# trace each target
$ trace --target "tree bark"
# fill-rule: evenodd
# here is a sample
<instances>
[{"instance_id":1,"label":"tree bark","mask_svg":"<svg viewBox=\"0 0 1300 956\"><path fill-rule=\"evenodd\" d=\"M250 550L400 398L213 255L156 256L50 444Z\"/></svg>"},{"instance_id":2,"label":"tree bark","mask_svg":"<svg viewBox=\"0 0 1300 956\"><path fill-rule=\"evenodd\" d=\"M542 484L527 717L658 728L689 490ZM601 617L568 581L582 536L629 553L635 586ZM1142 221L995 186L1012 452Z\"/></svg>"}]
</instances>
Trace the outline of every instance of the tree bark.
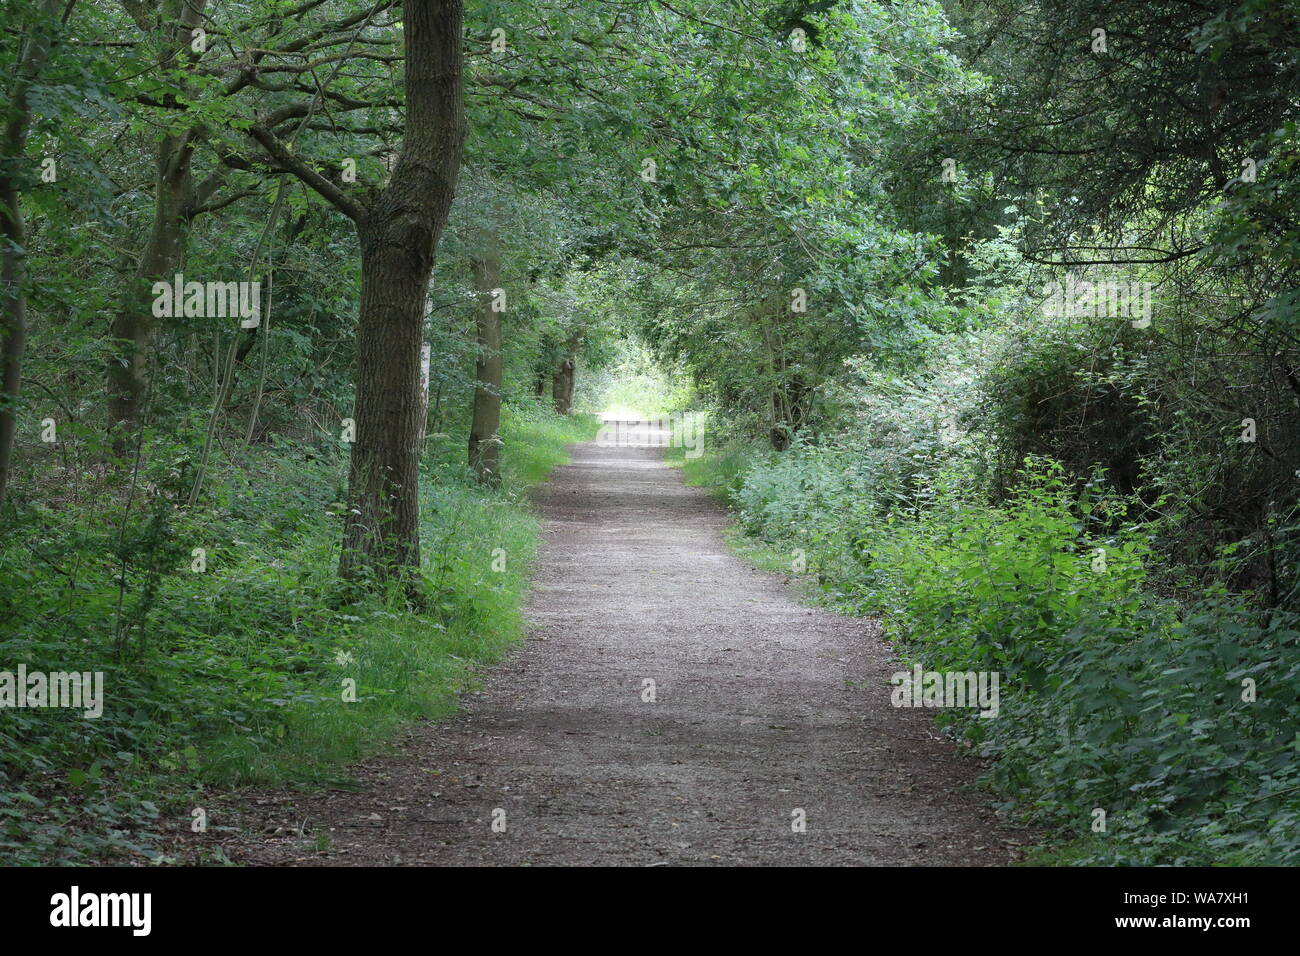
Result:
<instances>
[{"instance_id":1,"label":"tree bark","mask_svg":"<svg viewBox=\"0 0 1300 956\"><path fill-rule=\"evenodd\" d=\"M405 0L403 17L405 52L406 128L402 149L388 184L373 202L359 209L343 198L340 206L354 215L361 246L362 271L355 422L340 572L344 578L387 578L404 569L419 567L419 462L422 407L420 361L426 295L435 248L448 218L465 137L461 0Z\"/></svg>"},{"instance_id":2,"label":"tree bark","mask_svg":"<svg viewBox=\"0 0 1300 956\"><path fill-rule=\"evenodd\" d=\"M133 430L141 423L142 405L148 384L148 365L157 323L152 311L151 285L156 281L172 281L175 273L183 270L191 223L201 198L207 199L220 180L216 176L197 190L192 177L192 163L197 130L166 134L158 142L153 222L133 278L126 288L110 330L112 340L106 373L107 422L116 455L124 456ZM174 67L190 41L191 30L203 24L207 0L169 0L159 3L123 3L138 27L146 36L160 29L167 30L167 42L157 55L160 66Z\"/></svg>"},{"instance_id":3,"label":"tree bark","mask_svg":"<svg viewBox=\"0 0 1300 956\"><path fill-rule=\"evenodd\" d=\"M489 239L483 257L473 263L474 278L480 306L477 318L477 340L480 352L476 364L476 381L468 449L470 466L479 480L490 485L499 485L500 440L499 433L503 378L501 313L495 310L492 291L500 286L500 259L495 239Z\"/></svg>"},{"instance_id":4,"label":"tree bark","mask_svg":"<svg viewBox=\"0 0 1300 956\"><path fill-rule=\"evenodd\" d=\"M555 411L562 415L570 415L573 393L575 360L571 357L566 357L559 365L553 377L552 384L552 395Z\"/></svg>"},{"instance_id":5,"label":"tree bark","mask_svg":"<svg viewBox=\"0 0 1300 956\"><path fill-rule=\"evenodd\" d=\"M414 218L389 221L368 217L359 227L362 268L361 317L358 332L358 368L349 492L350 503L340 568L346 577L364 565L373 566L383 576L393 567L418 565L418 462L422 406L420 375L424 293L427 288L431 225Z\"/></svg>"},{"instance_id":6,"label":"tree bark","mask_svg":"<svg viewBox=\"0 0 1300 956\"><path fill-rule=\"evenodd\" d=\"M192 173L193 147L188 134L166 136L159 142L154 217L150 235L141 254L134 278L124 295L111 327L112 346L107 369L107 418L117 455L125 453L131 431L140 424L143 398L148 384L148 363L156 324L149 292L153 281L172 281L174 274L183 269L194 200Z\"/></svg>"},{"instance_id":7,"label":"tree bark","mask_svg":"<svg viewBox=\"0 0 1300 956\"><path fill-rule=\"evenodd\" d=\"M552 397L556 412L567 416L571 411L575 382L576 356L581 336L575 336L567 342L565 358L561 360L552 378Z\"/></svg>"},{"instance_id":8,"label":"tree bark","mask_svg":"<svg viewBox=\"0 0 1300 956\"><path fill-rule=\"evenodd\" d=\"M23 362L26 344L26 231L20 203L21 189L15 173L23 160L31 121L30 91L33 83L44 67L47 59L61 0L43 0L39 12L42 22L37 23L19 62L15 81L5 110L3 140L0 144L0 235L4 247L0 264L0 503L4 500L12 470Z\"/></svg>"}]
</instances>

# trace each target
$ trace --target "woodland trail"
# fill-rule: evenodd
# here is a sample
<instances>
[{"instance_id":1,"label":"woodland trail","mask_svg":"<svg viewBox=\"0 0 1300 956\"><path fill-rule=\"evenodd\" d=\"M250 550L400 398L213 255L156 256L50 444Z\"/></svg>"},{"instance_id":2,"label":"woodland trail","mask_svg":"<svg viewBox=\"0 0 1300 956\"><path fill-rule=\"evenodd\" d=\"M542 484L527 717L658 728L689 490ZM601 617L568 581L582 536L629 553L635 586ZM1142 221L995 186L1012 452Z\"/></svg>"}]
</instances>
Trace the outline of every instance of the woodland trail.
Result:
<instances>
[{"instance_id":1,"label":"woodland trail","mask_svg":"<svg viewBox=\"0 0 1300 956\"><path fill-rule=\"evenodd\" d=\"M781 576L755 570L729 552L723 538L726 515L704 491L686 486L656 448L605 447L576 445L571 463L558 469L536 496L544 521L544 542L528 613L529 634L449 721L411 726L397 752L354 767L364 791L266 795L251 812L261 834L227 848L235 862L276 865L493 864L736 864L1001 865L1011 862L1021 834L999 826L984 797L967 789L979 769L936 732L930 711L893 708L887 679L899 666L872 621L806 608ZM328 831L333 850L312 853L313 836ZM793 832L791 812L806 812L806 832ZM642 701L645 679L655 681L655 703ZM505 832L493 832L496 809L505 810Z\"/></svg>"}]
</instances>

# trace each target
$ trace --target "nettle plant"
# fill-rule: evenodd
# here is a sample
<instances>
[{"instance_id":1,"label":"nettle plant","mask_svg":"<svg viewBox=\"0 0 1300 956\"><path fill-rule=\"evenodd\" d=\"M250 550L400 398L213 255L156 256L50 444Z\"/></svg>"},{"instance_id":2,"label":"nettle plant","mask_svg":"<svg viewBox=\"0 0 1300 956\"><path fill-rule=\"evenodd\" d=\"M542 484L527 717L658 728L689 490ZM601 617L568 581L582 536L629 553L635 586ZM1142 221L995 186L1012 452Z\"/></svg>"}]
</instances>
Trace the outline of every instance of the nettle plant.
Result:
<instances>
[{"instance_id":1,"label":"nettle plant","mask_svg":"<svg viewBox=\"0 0 1300 956\"><path fill-rule=\"evenodd\" d=\"M924 644L926 658L936 666L984 666L1037 688L1045 680L1047 660L1061 652L1062 636L1083 620L1095 623L1097 632L1120 629L1137 619L1143 605L1141 590L1149 548L1141 531L1118 523L1126 502L1105 492L1098 479L1079 489L1054 462L1027 458L1017 489L1002 505L976 504L945 492L938 493L930 507L914 519L888 521L870 554L872 596L885 604L888 622L898 635Z\"/></svg>"},{"instance_id":2,"label":"nettle plant","mask_svg":"<svg viewBox=\"0 0 1300 956\"><path fill-rule=\"evenodd\" d=\"M1109 839L1093 839L1074 850L1075 863L1294 864L1300 860L1300 805L1297 801L1296 725L1300 715L1295 689L1300 673L1300 634L1296 614L1278 613L1262 624L1257 613L1232 600L1211 596L1191 607L1172 628L1166 614L1153 608L1129 625L1106 629L1104 622L1082 621L1066 636L1072 645L1053 662L1050 693L1011 696L998 722L984 722L983 753L999 758L990 771L990 783L1009 793L1034 792L1031 816L1085 834L1091 807L1109 807Z\"/></svg>"}]
</instances>

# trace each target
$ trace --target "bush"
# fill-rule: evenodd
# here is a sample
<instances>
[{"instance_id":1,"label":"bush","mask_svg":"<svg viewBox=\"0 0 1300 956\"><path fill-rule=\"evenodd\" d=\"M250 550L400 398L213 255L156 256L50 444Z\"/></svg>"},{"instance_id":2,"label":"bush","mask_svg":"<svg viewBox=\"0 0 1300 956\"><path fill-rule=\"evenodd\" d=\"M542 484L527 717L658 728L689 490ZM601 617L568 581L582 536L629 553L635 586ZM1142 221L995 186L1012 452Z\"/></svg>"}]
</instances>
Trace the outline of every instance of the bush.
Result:
<instances>
[{"instance_id":1,"label":"bush","mask_svg":"<svg viewBox=\"0 0 1300 956\"><path fill-rule=\"evenodd\" d=\"M1103 629L1084 619L1063 634L1065 644L1041 690L1015 689L1007 698L1001 718L990 721L983 752L998 759L989 779L1003 790L1026 800L1035 819L1060 825L1084 840L1073 854L1073 862L1109 864L1245 864L1296 865L1300 860L1300 762L1296 759L1300 708L1300 618L1278 614L1265 624L1233 602L1210 598L1192 607L1172 630L1163 615L1142 615L1125 629ZM1091 834L1094 809L1107 812L1106 834Z\"/></svg>"},{"instance_id":2,"label":"bush","mask_svg":"<svg viewBox=\"0 0 1300 956\"><path fill-rule=\"evenodd\" d=\"M1296 358L1280 341L1266 347L1224 324L1208 303L1205 312L1163 317L1153 328L1135 330L1129 322L1110 319L1039 319L995 337L990 360L979 376L977 398L968 414L968 425L987 437L996 493L1004 493L1016 483L1015 471L1026 456L1045 456L1061 463L1069 476L1082 484L1101 465L1119 491L1139 498L1162 552L1188 578L1188 592L1202 589L1226 568L1214 560L1226 545L1235 548L1230 580L1239 591L1251 590L1267 604L1300 610L1300 577L1296 573L1300 537L1285 516L1297 506L1296 472L1300 467L1300 405L1297 401Z\"/></svg>"},{"instance_id":3,"label":"bush","mask_svg":"<svg viewBox=\"0 0 1300 956\"><path fill-rule=\"evenodd\" d=\"M856 556L863 573L855 589L857 608L878 607L894 634L924 646L923 656L940 668L1000 670L1006 679L1041 688L1049 664L1068 648L1062 639L1084 621L1101 633L1122 632L1136 623L1144 604L1141 589L1149 550L1139 531L1129 528L1106 534L1124 503L1101 492L1099 480L1077 494L1057 464L1030 460L1010 501L998 506L967 503L947 493L914 518L888 519L858 540Z\"/></svg>"},{"instance_id":4,"label":"bush","mask_svg":"<svg viewBox=\"0 0 1300 956\"><path fill-rule=\"evenodd\" d=\"M1070 464L1030 455L1013 474L989 466L983 451L1005 449L967 421L965 431L950 426L954 391L966 402L974 387L957 376L931 376L912 382L860 382L855 428L799 445L782 454L726 451L726 467L695 464L693 477L726 484L740 529L779 551L803 550L822 599L852 613L879 615L902 652L927 670L999 672L1001 701L996 720L957 710L940 712L950 731L995 760L985 781L1011 798L1003 808L1055 828L1073 843L1056 859L1077 863L1300 863L1300 616L1286 611L1265 612L1219 585L1194 602L1178 602L1161 584L1177 571L1154 548L1169 541L1169 519L1149 512L1139 489L1116 489L1097 460L1081 475L1086 453ZM1106 811L1106 832L1092 832L1097 808ZM1279 521L1278 539L1295 531Z\"/></svg>"},{"instance_id":5,"label":"bush","mask_svg":"<svg viewBox=\"0 0 1300 956\"><path fill-rule=\"evenodd\" d=\"M152 835L159 813L186 813L186 794L202 786L326 781L379 743L404 719L445 715L482 664L493 660L521 633L520 609L538 533L522 492L565 458L564 445L595 435L596 422L525 407L506 411L503 489L489 490L470 479L461 438L431 438L421 491L424 607L412 608L402 587L358 597L335 579L341 530L344 463L329 449L291 450L286 442L258 448L254 467L216 471L209 485L212 504L193 515L178 506L180 452L155 447L135 501L89 486L84 463L64 500L11 516L0 549L0 617L6 654L0 670L103 671L106 705L98 720L62 709L0 711L0 851L11 862L80 862L115 854L157 856ZM342 702L342 678L356 681L356 704ZM207 551L203 573L192 572L193 548ZM497 547L508 556L502 571L491 567Z\"/></svg>"}]
</instances>

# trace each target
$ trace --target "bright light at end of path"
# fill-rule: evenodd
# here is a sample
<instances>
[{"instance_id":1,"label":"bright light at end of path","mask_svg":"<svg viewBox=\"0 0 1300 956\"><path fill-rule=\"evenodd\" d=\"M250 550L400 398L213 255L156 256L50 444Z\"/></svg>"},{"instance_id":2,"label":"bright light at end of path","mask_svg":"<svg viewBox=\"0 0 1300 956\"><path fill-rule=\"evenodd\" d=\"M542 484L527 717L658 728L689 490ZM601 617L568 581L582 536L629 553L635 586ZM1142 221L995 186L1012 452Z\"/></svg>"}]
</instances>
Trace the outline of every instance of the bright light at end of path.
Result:
<instances>
[{"instance_id":1,"label":"bright light at end of path","mask_svg":"<svg viewBox=\"0 0 1300 956\"><path fill-rule=\"evenodd\" d=\"M621 405L613 405L598 414L602 421L639 421L647 418L640 411L629 406Z\"/></svg>"}]
</instances>

